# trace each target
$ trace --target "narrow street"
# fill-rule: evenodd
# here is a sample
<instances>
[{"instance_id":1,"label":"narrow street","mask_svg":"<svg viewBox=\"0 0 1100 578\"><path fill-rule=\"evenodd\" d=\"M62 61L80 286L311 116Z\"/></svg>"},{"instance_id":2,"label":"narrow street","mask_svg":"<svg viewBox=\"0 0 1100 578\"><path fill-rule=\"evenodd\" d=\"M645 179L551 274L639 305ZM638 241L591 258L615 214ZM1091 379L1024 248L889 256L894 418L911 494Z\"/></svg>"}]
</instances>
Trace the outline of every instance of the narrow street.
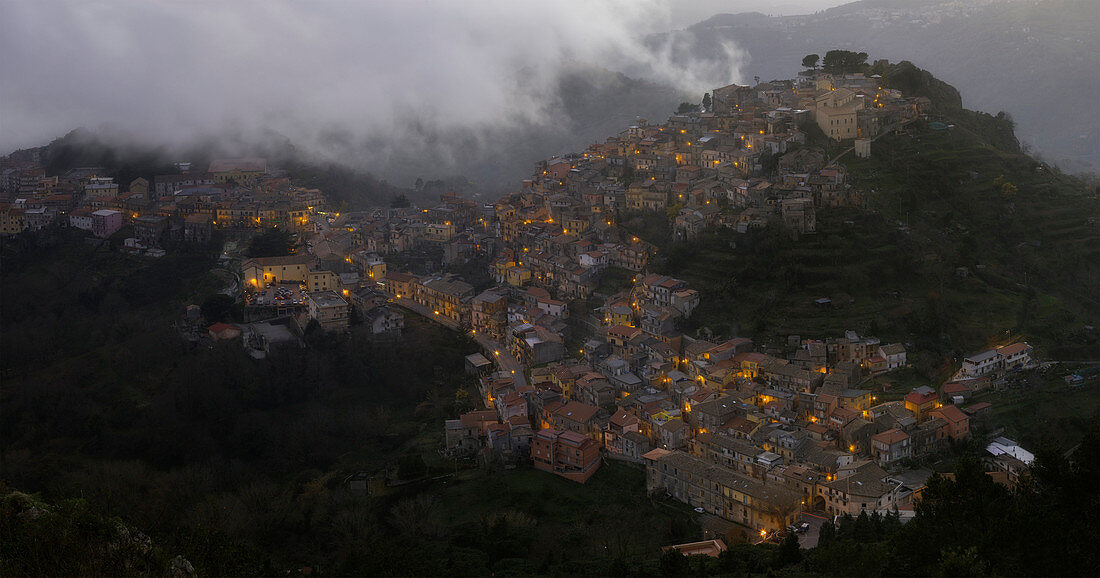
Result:
<instances>
[{"instance_id":1,"label":"narrow street","mask_svg":"<svg viewBox=\"0 0 1100 578\"><path fill-rule=\"evenodd\" d=\"M515 380L516 387L526 386L526 381L524 373L524 367L510 352L495 341L490 339L486 336L479 334L474 334L473 336L477 342L481 345L487 357L496 361L501 370L511 372Z\"/></svg>"}]
</instances>

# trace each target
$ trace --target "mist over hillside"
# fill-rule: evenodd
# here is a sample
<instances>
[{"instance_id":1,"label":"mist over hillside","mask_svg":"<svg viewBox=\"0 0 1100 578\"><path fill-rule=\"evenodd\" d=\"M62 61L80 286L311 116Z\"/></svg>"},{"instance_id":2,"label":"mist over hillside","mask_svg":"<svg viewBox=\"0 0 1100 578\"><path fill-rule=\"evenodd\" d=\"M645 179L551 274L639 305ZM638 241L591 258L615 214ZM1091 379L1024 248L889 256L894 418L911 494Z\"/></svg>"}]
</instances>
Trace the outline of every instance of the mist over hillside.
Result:
<instances>
[{"instance_id":1,"label":"mist over hillside","mask_svg":"<svg viewBox=\"0 0 1100 578\"><path fill-rule=\"evenodd\" d=\"M618 2L561 1L550 11L538 0L492 0L476 3L355 3L336 0L203 3L201 7L168 1L124 0L90 3L73 0L0 3L0 76L12 81L0 83L0 151L40 146L81 126L125 148L184 150L206 142L262 142L270 134L286 136L305 157L370 172L399 185L458 174L470 175L489 194L515 187L535 160L586 146L592 138L622 130L638 116L666 116L681 99L677 91L648 83L689 90L696 102L709 87L739 80L739 52L729 43L716 49L717 59L672 64L665 45L649 50L640 41L647 33L669 29L668 6L657 0Z\"/></svg>"},{"instance_id":2,"label":"mist over hillside","mask_svg":"<svg viewBox=\"0 0 1100 578\"><path fill-rule=\"evenodd\" d=\"M473 125L441 123L428 112L408 111L406 116L396 119L389 130L372 132L361 138L353 131L333 131L311 148L331 158L350 159L355 168L375 172L399 186L409 186L418 178L430 179L458 175L468 178L490 197L517 188L521 180L529 175L535 163L550 156L584 149L587 145L623 131L639 119L663 120L684 100L698 101L702 94L693 95L664 84L640 80L595 66L572 62L558 69L547 95L548 103L540 119L514 119L507 122Z\"/></svg>"},{"instance_id":3,"label":"mist over hillside","mask_svg":"<svg viewBox=\"0 0 1100 578\"><path fill-rule=\"evenodd\" d=\"M1095 171L1100 165L1100 117L1093 102L1100 87L1100 21L1100 8L1094 0L862 0L810 15L771 17L756 13L720 14L681 31L649 37L653 44L670 43L685 48L673 56L684 61L716 57L724 43L734 40L747 56L741 72L747 77L759 76L762 80L790 78L798 73L802 56L837 48L869 53L872 59L909 60L960 90L965 107L990 112L1006 111L1017 121L1019 138L1042 157L1072 171Z\"/></svg>"},{"instance_id":4,"label":"mist over hillside","mask_svg":"<svg viewBox=\"0 0 1100 578\"><path fill-rule=\"evenodd\" d=\"M123 183L141 175L147 178L173 171L172 162L185 160L203 168L216 157L261 156L298 177L317 175L317 169L344 173L337 191L333 180L305 179L306 185L323 187L326 192L357 207L387 204L394 194L405 193L415 202L427 201L439 192L412 190L415 180L447 180L446 189L487 199L519 187L520 181L530 175L535 163L550 156L578 150L620 132L640 119L663 120L684 100L698 101L699 97L660 83L644 81L594 66L572 63L559 67L544 97L547 103L540 119L507 118L495 123L465 123L443 122L434 111L409 109L392 119L390 126L364 132L352 127L331 127L305 138L265 127L228 126L174 143L149 144L142 137L117 126L77 127L45 148L46 170L55 175L78 166L104 166Z\"/></svg>"}]
</instances>

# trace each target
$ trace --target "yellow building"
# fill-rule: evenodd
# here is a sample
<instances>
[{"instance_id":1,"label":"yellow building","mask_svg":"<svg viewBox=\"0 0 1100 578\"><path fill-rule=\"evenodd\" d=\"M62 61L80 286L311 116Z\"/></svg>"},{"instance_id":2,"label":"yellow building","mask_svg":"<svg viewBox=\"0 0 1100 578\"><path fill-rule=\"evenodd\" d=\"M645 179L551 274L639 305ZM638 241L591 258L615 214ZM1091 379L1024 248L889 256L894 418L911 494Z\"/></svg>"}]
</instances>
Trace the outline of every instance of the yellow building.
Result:
<instances>
[{"instance_id":1,"label":"yellow building","mask_svg":"<svg viewBox=\"0 0 1100 578\"><path fill-rule=\"evenodd\" d=\"M310 270L314 260L312 256L306 255L290 255L292 256L254 258L246 260L242 265L242 272L244 283L254 290L263 290L269 285L292 282L299 283L306 283L309 279Z\"/></svg>"},{"instance_id":2,"label":"yellow building","mask_svg":"<svg viewBox=\"0 0 1100 578\"><path fill-rule=\"evenodd\" d=\"M385 290L395 296L395 298L414 298L420 284L420 280L414 275L408 273L396 272L391 271L386 273L384 277L384 282Z\"/></svg>"},{"instance_id":3,"label":"yellow building","mask_svg":"<svg viewBox=\"0 0 1100 578\"><path fill-rule=\"evenodd\" d=\"M634 327L634 311L626 303L614 304L609 309L608 314L605 320L610 326L615 326L619 325L629 327Z\"/></svg>"},{"instance_id":4,"label":"yellow building","mask_svg":"<svg viewBox=\"0 0 1100 578\"><path fill-rule=\"evenodd\" d=\"M453 276L448 275L427 280L415 287L416 291L414 298L417 302L431 309L434 314L443 316L458 322L468 322L470 318L470 309L469 300L473 295L473 287L467 283L457 280Z\"/></svg>"},{"instance_id":5,"label":"yellow building","mask_svg":"<svg viewBox=\"0 0 1100 578\"><path fill-rule=\"evenodd\" d=\"M870 390L854 389L843 389L838 396L840 406L853 409L864 412L870 408L872 400L872 396Z\"/></svg>"},{"instance_id":6,"label":"yellow building","mask_svg":"<svg viewBox=\"0 0 1100 578\"><path fill-rule=\"evenodd\" d=\"M579 235L588 230L590 223L587 218L569 218L564 223L564 229L570 234L574 234Z\"/></svg>"},{"instance_id":7,"label":"yellow building","mask_svg":"<svg viewBox=\"0 0 1100 578\"><path fill-rule=\"evenodd\" d=\"M861 102L853 91L842 88L835 90L831 90L818 95L815 99L814 117L817 124L826 135L835 140L855 139L859 136L858 127L858 110L863 107Z\"/></svg>"},{"instance_id":8,"label":"yellow building","mask_svg":"<svg viewBox=\"0 0 1100 578\"><path fill-rule=\"evenodd\" d=\"M24 231L27 227L26 221L23 209L16 209L5 205L0 212L0 235L16 235Z\"/></svg>"},{"instance_id":9,"label":"yellow building","mask_svg":"<svg viewBox=\"0 0 1100 578\"><path fill-rule=\"evenodd\" d=\"M370 281L375 282L382 283L386 277L387 269L385 261L380 257L376 255L371 255L363 263L364 276Z\"/></svg>"},{"instance_id":10,"label":"yellow building","mask_svg":"<svg viewBox=\"0 0 1100 578\"><path fill-rule=\"evenodd\" d=\"M340 280L338 275L333 272L325 270L321 271L311 270L308 274L307 286L309 291L313 292L322 291L337 291L340 287Z\"/></svg>"},{"instance_id":11,"label":"yellow building","mask_svg":"<svg viewBox=\"0 0 1100 578\"><path fill-rule=\"evenodd\" d=\"M505 269L505 280L510 285L518 287L522 286L530 282L532 277L531 270L525 267L514 265L515 266L510 266Z\"/></svg>"},{"instance_id":12,"label":"yellow building","mask_svg":"<svg viewBox=\"0 0 1100 578\"><path fill-rule=\"evenodd\" d=\"M429 241L438 242L447 242L455 236L456 232L455 226L449 221L442 223L434 223L428 224L425 228L425 239Z\"/></svg>"}]
</instances>

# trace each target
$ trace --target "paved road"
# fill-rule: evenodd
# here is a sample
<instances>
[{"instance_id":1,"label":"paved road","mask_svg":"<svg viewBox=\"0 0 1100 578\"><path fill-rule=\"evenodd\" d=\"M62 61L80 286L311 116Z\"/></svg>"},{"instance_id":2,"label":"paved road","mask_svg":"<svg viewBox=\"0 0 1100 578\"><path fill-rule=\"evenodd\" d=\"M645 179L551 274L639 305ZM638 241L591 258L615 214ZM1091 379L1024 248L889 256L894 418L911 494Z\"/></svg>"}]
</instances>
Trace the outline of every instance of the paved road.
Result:
<instances>
[{"instance_id":1,"label":"paved road","mask_svg":"<svg viewBox=\"0 0 1100 578\"><path fill-rule=\"evenodd\" d=\"M503 347L495 341L482 334L474 334L473 337L482 347L488 357L495 359L503 371L508 371L512 373L517 387L526 385L524 370L524 366Z\"/></svg>"},{"instance_id":2,"label":"paved road","mask_svg":"<svg viewBox=\"0 0 1100 578\"><path fill-rule=\"evenodd\" d=\"M825 521L830 519L827 515L823 515L807 512L802 512L799 518L799 524L804 522L809 524L809 528L806 532L798 534L799 544L801 548L806 549L816 547L819 539L820 528Z\"/></svg>"}]
</instances>

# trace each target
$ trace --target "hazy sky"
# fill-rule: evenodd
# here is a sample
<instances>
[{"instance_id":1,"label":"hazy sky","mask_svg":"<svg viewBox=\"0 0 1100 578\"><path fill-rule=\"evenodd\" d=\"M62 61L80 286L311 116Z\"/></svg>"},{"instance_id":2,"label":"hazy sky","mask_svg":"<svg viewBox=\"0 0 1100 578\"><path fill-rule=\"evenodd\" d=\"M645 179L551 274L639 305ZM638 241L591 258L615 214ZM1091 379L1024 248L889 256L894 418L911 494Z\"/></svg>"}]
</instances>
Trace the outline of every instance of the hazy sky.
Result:
<instances>
[{"instance_id":1,"label":"hazy sky","mask_svg":"<svg viewBox=\"0 0 1100 578\"><path fill-rule=\"evenodd\" d=\"M640 35L685 26L719 12L761 11L775 14L807 12L842 3L828 0L605 0L450 0L341 1L333 0L179 0L0 0L0 155L16 148L41 145L77 126L112 128L152 142L176 141L228 127L249 129L266 125L305 142L329 126L355 131L385 130L411 111L444 127L539 121L553 95L547 95L556 64L571 60L642 72L642 76L696 92L741 79L739 47L727 45L725 60L687 69L670 64L666 54L642 49Z\"/></svg>"}]
</instances>

